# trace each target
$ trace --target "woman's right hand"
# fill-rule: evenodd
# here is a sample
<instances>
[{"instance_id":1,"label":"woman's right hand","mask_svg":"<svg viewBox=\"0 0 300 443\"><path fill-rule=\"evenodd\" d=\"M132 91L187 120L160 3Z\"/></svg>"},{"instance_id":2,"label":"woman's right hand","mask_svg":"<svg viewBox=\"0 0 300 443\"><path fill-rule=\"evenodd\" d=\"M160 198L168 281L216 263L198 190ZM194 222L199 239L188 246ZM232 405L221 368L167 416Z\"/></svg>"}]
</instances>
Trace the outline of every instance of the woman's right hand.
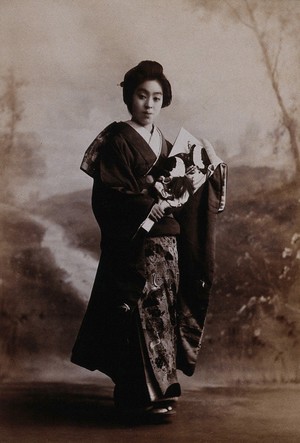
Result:
<instances>
[{"instance_id":1,"label":"woman's right hand","mask_svg":"<svg viewBox=\"0 0 300 443\"><path fill-rule=\"evenodd\" d=\"M168 205L165 201L162 200L160 203L155 203L152 208L150 212L148 217L152 220L156 222L160 220L165 214L165 210Z\"/></svg>"}]
</instances>

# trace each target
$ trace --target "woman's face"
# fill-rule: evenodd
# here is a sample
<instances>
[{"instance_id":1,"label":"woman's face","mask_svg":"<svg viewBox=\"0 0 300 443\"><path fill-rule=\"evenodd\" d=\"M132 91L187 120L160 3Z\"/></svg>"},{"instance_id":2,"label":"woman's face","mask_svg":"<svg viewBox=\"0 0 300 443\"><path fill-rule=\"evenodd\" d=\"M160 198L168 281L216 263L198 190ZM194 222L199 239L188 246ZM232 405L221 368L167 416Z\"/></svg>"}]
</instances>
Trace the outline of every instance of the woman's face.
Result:
<instances>
[{"instance_id":1,"label":"woman's face","mask_svg":"<svg viewBox=\"0 0 300 443\"><path fill-rule=\"evenodd\" d=\"M163 91L161 86L159 82L155 80L147 80L138 86L133 95L132 104L131 108L132 120L139 124L147 129L151 130L152 125L156 118L159 114L162 106L163 100Z\"/></svg>"}]
</instances>

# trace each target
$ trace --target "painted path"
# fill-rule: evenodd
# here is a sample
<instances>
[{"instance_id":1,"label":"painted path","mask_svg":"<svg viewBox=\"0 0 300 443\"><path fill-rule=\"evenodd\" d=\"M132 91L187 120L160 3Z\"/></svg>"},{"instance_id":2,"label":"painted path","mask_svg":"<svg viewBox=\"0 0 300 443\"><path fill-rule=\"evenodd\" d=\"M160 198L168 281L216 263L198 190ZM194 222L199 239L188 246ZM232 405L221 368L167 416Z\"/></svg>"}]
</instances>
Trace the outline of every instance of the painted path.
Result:
<instances>
[{"instance_id":1,"label":"painted path","mask_svg":"<svg viewBox=\"0 0 300 443\"><path fill-rule=\"evenodd\" d=\"M41 246L50 250L56 262L57 266L65 271L65 281L71 284L85 302L89 298L95 276L98 263L91 255L84 251L71 245L65 233L65 230L61 226L39 216L32 216L33 220L42 225L45 229L44 237L41 243Z\"/></svg>"}]
</instances>

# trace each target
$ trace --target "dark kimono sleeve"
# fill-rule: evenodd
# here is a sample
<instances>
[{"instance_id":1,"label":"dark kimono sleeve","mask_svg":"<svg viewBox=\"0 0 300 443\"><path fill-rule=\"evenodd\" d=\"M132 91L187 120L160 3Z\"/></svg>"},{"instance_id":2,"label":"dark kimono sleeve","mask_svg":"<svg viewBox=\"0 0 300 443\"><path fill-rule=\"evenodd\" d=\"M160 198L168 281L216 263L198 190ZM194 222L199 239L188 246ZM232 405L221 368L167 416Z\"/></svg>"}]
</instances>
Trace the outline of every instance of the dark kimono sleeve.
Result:
<instances>
[{"instance_id":1,"label":"dark kimono sleeve","mask_svg":"<svg viewBox=\"0 0 300 443\"><path fill-rule=\"evenodd\" d=\"M138 157L136 150L132 150L126 141L121 137L115 137L102 148L99 158L99 167L94 179L93 196L92 201L94 214L100 226L103 238L108 239L122 239L127 240L133 237L136 233L141 224L147 217L155 201L152 197L143 192L143 177L151 166L142 157Z\"/></svg>"}]
</instances>

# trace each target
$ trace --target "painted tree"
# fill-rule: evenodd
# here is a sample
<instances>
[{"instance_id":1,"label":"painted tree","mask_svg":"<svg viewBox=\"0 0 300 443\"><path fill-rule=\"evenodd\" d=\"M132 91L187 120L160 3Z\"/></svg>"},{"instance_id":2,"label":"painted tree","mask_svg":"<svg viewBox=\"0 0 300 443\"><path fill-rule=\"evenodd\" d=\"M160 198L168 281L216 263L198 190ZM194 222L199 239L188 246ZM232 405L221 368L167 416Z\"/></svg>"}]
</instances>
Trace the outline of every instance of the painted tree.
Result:
<instances>
[{"instance_id":1,"label":"painted tree","mask_svg":"<svg viewBox=\"0 0 300 443\"><path fill-rule=\"evenodd\" d=\"M222 14L226 19L241 25L247 29L255 40L261 53L261 59L264 66L280 112L280 118L279 125L287 131L296 174L300 173L300 159L298 134L299 130L296 117L298 103L287 98L284 91L286 86L282 77L282 70L287 61L286 53L297 54L300 44L299 26L300 22L300 2L296 0L187 0L195 10L207 15L214 14ZM289 60L291 66L295 69L300 67L299 59L293 59ZM296 99L297 88L295 84L294 99Z\"/></svg>"},{"instance_id":2,"label":"painted tree","mask_svg":"<svg viewBox=\"0 0 300 443\"><path fill-rule=\"evenodd\" d=\"M3 94L0 97L0 110L3 116L3 121L1 151L2 165L7 166L9 162L11 153L13 149L18 124L21 120L23 114L24 108L23 104L19 96L19 91L25 83L22 81L16 79L13 69L11 68L3 78L5 87Z\"/></svg>"},{"instance_id":3,"label":"painted tree","mask_svg":"<svg viewBox=\"0 0 300 443\"><path fill-rule=\"evenodd\" d=\"M30 178L43 172L44 164L39 151L39 144L37 138L33 133L23 132L19 129L25 110L24 103L22 99L22 88L27 84L24 80L17 78L12 68L8 70L7 74L2 76L0 100L0 113L1 117L0 138L0 154L2 170L0 177L0 195L2 200L12 199L16 185L21 185Z\"/></svg>"}]
</instances>

